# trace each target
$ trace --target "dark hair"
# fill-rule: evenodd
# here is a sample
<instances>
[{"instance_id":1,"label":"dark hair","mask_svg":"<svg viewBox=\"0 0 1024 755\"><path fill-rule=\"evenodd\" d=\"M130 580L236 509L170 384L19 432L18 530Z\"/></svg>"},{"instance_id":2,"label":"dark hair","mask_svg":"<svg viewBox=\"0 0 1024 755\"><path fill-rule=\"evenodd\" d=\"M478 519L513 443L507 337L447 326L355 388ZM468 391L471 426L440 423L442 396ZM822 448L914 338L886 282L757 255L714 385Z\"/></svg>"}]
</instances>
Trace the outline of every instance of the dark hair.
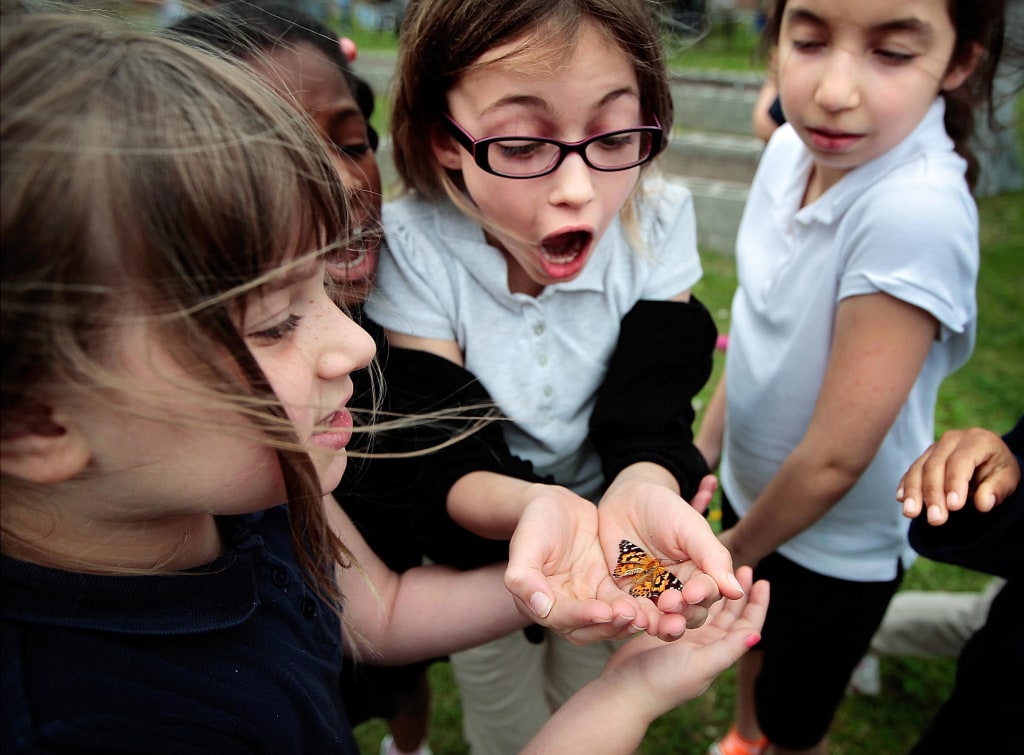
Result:
<instances>
[{"instance_id":1,"label":"dark hair","mask_svg":"<svg viewBox=\"0 0 1024 755\"><path fill-rule=\"evenodd\" d=\"M113 328L127 318L144 319L195 382L197 407L221 407L235 413L239 422L215 425L221 432L255 434L278 453L288 498L292 535L300 562L311 581L326 597L340 601L334 571L336 562L347 563L351 556L326 522L319 480L311 458L300 445L293 426L231 317L283 265L296 264L294 249L331 249L342 243L347 231L346 191L320 139L308 123L246 68L146 31L134 30L97 13L5 14L0 32L3 167L0 215L2 238L2 431L5 437L22 433L38 414L46 387L79 392L94 401L110 401L111 392L147 390L136 381L128 385L108 349ZM196 411L194 423L206 428L210 412Z\"/></svg>"},{"instance_id":2,"label":"dark hair","mask_svg":"<svg viewBox=\"0 0 1024 755\"><path fill-rule=\"evenodd\" d=\"M290 44L304 43L314 48L341 70L356 102L366 121L370 146L376 151L380 137L369 123L375 107L374 92L368 83L354 73L348 60L341 50L338 37L335 33L315 18L301 11L292 3L275 0L258 0L254 2L227 2L183 18L165 30L168 34L181 36L189 40L196 40L239 59L250 59L261 52Z\"/></svg>"},{"instance_id":3,"label":"dark hair","mask_svg":"<svg viewBox=\"0 0 1024 755\"><path fill-rule=\"evenodd\" d=\"M535 47L546 45L572 51L584 22L591 21L632 61L637 77L642 108L670 131L673 118L673 106L658 28L652 19L647 0L511 0L497 4L491 0L412 0L404 13L400 36L398 64L393 86L394 94L391 128L394 164L404 185L433 200L446 195L443 174L437 166L431 143L432 133L447 111L447 93L480 57L489 50L517 38L536 34L523 45Z\"/></svg>"},{"instance_id":4,"label":"dark hair","mask_svg":"<svg viewBox=\"0 0 1024 755\"><path fill-rule=\"evenodd\" d=\"M979 162L969 143L975 129L975 110L982 106L990 124L994 126L997 104L993 102L993 86L1004 46L1006 0L947 0L947 11L957 37L949 64L950 67L969 61L976 45L982 51L973 72L960 87L940 93L946 102L945 123L946 131L954 142L955 149L968 163L966 175L969 186L973 188L978 180ZM763 32L762 49L768 52L777 45L787 0L775 0Z\"/></svg>"}]
</instances>

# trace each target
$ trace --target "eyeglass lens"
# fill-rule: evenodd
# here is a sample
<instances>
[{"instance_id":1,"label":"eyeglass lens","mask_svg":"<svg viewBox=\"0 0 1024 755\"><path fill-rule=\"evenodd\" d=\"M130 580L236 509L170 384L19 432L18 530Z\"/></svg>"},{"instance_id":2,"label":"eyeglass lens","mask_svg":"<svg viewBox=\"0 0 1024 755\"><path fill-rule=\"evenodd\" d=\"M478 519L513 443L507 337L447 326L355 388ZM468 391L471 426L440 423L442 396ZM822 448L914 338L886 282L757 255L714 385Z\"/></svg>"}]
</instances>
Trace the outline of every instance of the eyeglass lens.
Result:
<instances>
[{"instance_id":1,"label":"eyeglass lens","mask_svg":"<svg viewBox=\"0 0 1024 755\"><path fill-rule=\"evenodd\" d=\"M527 176L544 173L552 168L559 160L562 150L559 144L543 141L509 138L487 144L487 162L492 170L508 175ZM598 169L623 169L643 162L651 153L653 140L650 132L639 130L627 130L597 136L585 145L586 162Z\"/></svg>"}]
</instances>

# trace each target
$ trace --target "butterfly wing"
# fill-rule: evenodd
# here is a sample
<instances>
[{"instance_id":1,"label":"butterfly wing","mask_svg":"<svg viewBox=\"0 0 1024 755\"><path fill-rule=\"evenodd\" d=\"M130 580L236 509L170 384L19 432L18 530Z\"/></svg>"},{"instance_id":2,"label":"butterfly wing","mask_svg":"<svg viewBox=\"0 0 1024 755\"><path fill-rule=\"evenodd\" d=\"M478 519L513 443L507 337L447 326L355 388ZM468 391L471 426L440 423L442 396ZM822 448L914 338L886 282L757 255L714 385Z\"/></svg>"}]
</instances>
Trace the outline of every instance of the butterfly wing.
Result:
<instances>
[{"instance_id":1,"label":"butterfly wing","mask_svg":"<svg viewBox=\"0 0 1024 755\"><path fill-rule=\"evenodd\" d=\"M625 539L620 542L618 562L612 573L614 578L631 577L632 585L629 591L634 597L644 597L655 599L668 589L682 590L683 584L678 578L662 566L660 562L641 548Z\"/></svg>"}]
</instances>

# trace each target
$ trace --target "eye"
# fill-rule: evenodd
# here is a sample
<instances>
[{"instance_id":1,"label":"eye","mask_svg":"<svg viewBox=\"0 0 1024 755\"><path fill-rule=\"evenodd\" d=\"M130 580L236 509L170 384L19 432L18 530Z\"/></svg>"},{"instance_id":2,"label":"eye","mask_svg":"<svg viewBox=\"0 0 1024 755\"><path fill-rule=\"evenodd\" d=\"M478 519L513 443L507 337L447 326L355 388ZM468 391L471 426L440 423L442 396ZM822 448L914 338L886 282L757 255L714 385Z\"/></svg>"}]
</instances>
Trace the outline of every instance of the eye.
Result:
<instances>
[{"instance_id":1,"label":"eye","mask_svg":"<svg viewBox=\"0 0 1024 755\"><path fill-rule=\"evenodd\" d=\"M342 144L332 143L332 145L337 152L348 159L357 160L366 156L371 151L371 146L369 143L351 144Z\"/></svg>"},{"instance_id":2,"label":"eye","mask_svg":"<svg viewBox=\"0 0 1024 755\"><path fill-rule=\"evenodd\" d=\"M792 47L796 50L802 52L813 52L821 49L824 47L824 43L820 41L811 39L792 39Z\"/></svg>"},{"instance_id":3,"label":"eye","mask_svg":"<svg viewBox=\"0 0 1024 755\"><path fill-rule=\"evenodd\" d=\"M900 65L908 63L914 60L916 55L909 53L904 53L891 50L877 49L873 53L882 59L885 63L892 65Z\"/></svg>"},{"instance_id":4,"label":"eye","mask_svg":"<svg viewBox=\"0 0 1024 755\"><path fill-rule=\"evenodd\" d=\"M246 337L252 339L269 343L274 343L283 340L296 330L302 318L297 315L289 314L285 320L279 323L261 330L249 333Z\"/></svg>"}]
</instances>

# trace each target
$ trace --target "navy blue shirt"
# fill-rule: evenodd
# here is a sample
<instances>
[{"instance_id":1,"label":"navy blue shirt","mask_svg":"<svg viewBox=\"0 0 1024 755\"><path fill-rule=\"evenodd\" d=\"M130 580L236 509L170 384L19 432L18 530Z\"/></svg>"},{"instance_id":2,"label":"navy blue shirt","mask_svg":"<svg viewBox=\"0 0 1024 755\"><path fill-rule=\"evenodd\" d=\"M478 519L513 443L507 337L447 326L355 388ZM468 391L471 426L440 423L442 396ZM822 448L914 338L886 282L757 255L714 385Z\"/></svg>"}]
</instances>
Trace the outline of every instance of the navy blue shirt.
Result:
<instances>
[{"instance_id":1,"label":"navy blue shirt","mask_svg":"<svg viewBox=\"0 0 1024 755\"><path fill-rule=\"evenodd\" d=\"M177 575L133 576L82 574L46 568L4 556L0 565L2 581L2 750L8 752L198 753L358 753L340 698L339 674L342 668L341 631L338 616L303 583L292 545L284 506L256 514L219 520L227 553L206 567Z\"/></svg>"}]
</instances>

